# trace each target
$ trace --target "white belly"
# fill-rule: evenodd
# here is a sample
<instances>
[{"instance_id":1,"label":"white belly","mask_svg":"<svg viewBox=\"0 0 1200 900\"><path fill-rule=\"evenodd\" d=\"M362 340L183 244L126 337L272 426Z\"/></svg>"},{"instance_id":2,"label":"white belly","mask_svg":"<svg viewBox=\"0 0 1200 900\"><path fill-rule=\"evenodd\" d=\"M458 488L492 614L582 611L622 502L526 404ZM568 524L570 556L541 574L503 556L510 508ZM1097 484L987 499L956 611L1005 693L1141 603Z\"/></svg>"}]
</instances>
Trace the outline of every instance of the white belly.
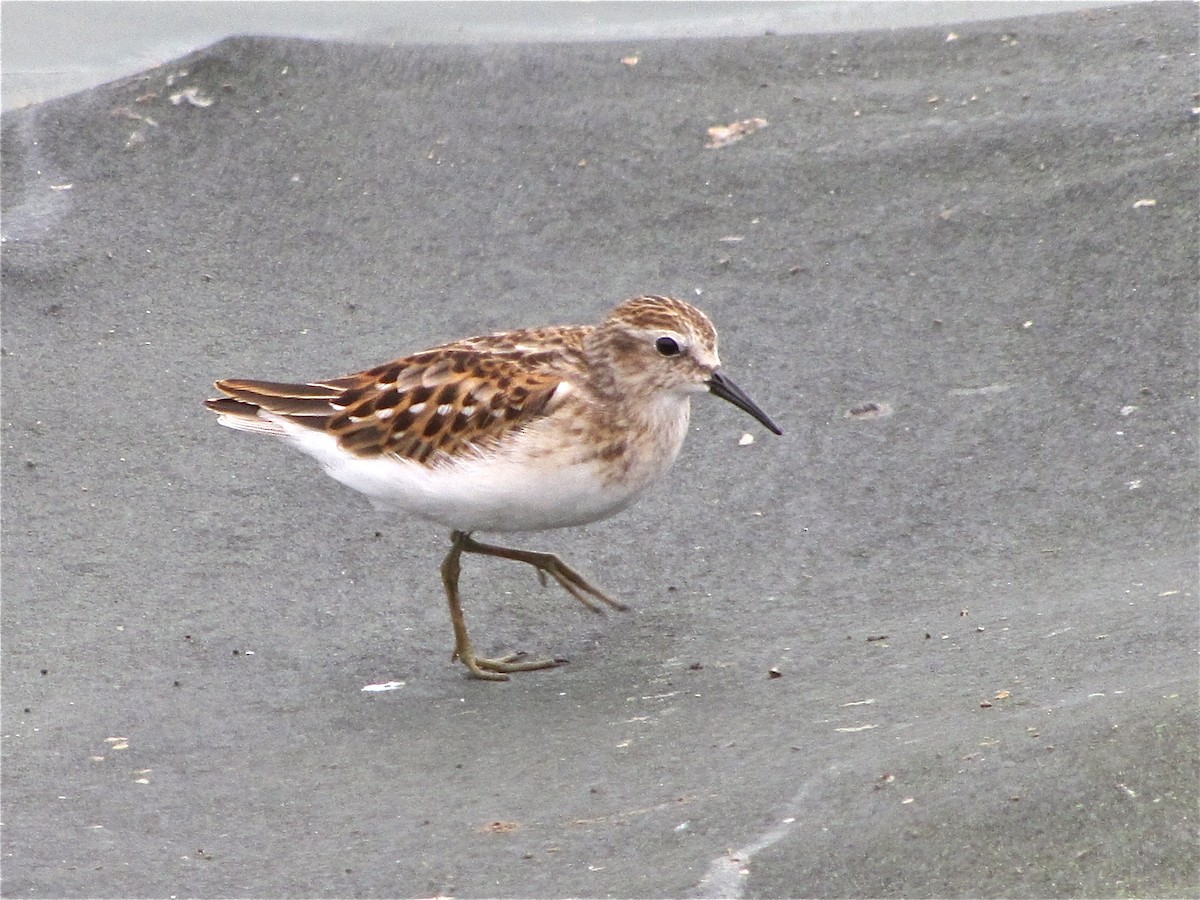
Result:
<instances>
[{"instance_id":1,"label":"white belly","mask_svg":"<svg viewBox=\"0 0 1200 900\"><path fill-rule=\"evenodd\" d=\"M345 461L326 470L333 478L367 495L377 507L410 513L454 529L465 531L532 531L586 524L614 514L631 504L649 484L623 485L604 482L592 464L540 469L501 459L478 458L432 468L405 460L383 459Z\"/></svg>"},{"instance_id":2,"label":"white belly","mask_svg":"<svg viewBox=\"0 0 1200 900\"><path fill-rule=\"evenodd\" d=\"M640 462L625 469L621 478L606 477L599 461L571 462L568 454L532 456L519 452L469 456L457 461L430 466L395 457L358 458L343 451L331 435L298 427L276 417L269 417L284 426L285 439L318 460L329 476L367 496L377 508L399 511L463 531L533 531L586 524L613 515L631 504L673 463L686 432L687 404L668 426L655 435L653 453L639 454Z\"/></svg>"}]
</instances>

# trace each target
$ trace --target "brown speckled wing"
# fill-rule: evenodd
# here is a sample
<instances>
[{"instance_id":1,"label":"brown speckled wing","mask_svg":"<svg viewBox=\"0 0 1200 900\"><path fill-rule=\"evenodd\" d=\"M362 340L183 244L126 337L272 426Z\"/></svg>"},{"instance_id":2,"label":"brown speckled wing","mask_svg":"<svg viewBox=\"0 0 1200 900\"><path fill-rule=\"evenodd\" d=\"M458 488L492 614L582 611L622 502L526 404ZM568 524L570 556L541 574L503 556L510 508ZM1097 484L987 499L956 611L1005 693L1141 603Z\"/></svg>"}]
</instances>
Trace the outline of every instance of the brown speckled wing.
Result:
<instances>
[{"instance_id":1,"label":"brown speckled wing","mask_svg":"<svg viewBox=\"0 0 1200 900\"><path fill-rule=\"evenodd\" d=\"M209 407L230 418L258 418L258 409L282 416L295 423L334 435L345 450L366 457L392 454L427 465L471 449L487 449L556 408L568 392L563 383L575 380L582 369L582 343L587 327L519 331L468 339L377 366L361 373L303 385L232 379L216 382L227 397L208 401Z\"/></svg>"}]
</instances>

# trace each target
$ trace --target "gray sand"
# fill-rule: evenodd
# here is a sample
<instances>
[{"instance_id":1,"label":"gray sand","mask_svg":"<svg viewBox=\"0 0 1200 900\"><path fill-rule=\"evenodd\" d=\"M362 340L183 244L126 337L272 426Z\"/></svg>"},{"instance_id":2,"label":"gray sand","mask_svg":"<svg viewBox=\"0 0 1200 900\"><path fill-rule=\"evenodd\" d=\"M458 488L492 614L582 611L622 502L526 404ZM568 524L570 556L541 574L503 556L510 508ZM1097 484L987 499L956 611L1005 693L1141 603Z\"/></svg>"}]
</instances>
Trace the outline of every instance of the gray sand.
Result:
<instances>
[{"instance_id":1,"label":"gray sand","mask_svg":"<svg viewBox=\"0 0 1200 900\"><path fill-rule=\"evenodd\" d=\"M3 116L3 896L1190 896L1198 889L1197 817L1196 6L1157 4L1036 18L889 33L558 45L386 48L284 39L231 39L159 70ZM308 379L345 373L455 337L521 325L597 320L613 302L640 292L672 293L701 305L719 325L727 370L785 429L778 439L717 399L699 398L688 445L668 481L637 508L590 528L528 536L525 545L556 551L634 607L601 619L516 564L468 559L463 583L478 649L564 654L570 664L498 685L468 680L448 658L452 638L436 570L447 540L436 527L381 515L286 446L219 428L201 404L216 376ZM718 151L704 148L707 127L757 117L768 126Z\"/></svg>"}]
</instances>

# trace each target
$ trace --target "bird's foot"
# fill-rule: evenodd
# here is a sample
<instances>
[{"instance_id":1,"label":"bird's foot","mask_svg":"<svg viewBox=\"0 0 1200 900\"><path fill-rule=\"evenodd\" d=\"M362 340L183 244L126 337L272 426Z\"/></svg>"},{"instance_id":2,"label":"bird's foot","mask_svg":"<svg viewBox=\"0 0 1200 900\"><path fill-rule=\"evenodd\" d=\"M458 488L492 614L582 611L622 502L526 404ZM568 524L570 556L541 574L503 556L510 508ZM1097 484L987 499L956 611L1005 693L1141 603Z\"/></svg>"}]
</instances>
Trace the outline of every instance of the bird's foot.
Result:
<instances>
[{"instance_id":1,"label":"bird's foot","mask_svg":"<svg viewBox=\"0 0 1200 900\"><path fill-rule=\"evenodd\" d=\"M591 584L556 555L549 553L501 547L477 541L465 534L461 541L461 549L466 552L503 558L526 563L534 567L542 584L547 584L547 575L553 578L570 594L590 610L597 613L603 612L594 600L599 600L616 610L625 611L628 607L605 592Z\"/></svg>"},{"instance_id":2,"label":"bird's foot","mask_svg":"<svg viewBox=\"0 0 1200 900\"><path fill-rule=\"evenodd\" d=\"M554 658L526 659L523 651L494 658L478 657L470 647L463 649L456 649L451 658L462 662L468 669L472 677L494 681L507 681L510 673L536 670L555 667L565 663L566 659Z\"/></svg>"}]
</instances>

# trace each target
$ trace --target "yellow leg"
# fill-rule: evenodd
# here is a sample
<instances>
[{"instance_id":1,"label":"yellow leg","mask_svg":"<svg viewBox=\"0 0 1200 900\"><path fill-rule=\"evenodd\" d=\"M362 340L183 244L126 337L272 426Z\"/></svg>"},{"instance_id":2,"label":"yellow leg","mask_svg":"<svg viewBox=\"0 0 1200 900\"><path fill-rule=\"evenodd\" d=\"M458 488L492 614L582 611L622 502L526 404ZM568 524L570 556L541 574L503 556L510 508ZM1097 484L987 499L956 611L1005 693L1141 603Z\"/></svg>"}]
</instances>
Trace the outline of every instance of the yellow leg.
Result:
<instances>
[{"instance_id":1,"label":"yellow leg","mask_svg":"<svg viewBox=\"0 0 1200 900\"><path fill-rule=\"evenodd\" d=\"M486 680L501 681L508 680L507 673L553 667L559 664L555 659L521 660L522 654L512 654L497 658L484 658L476 656L468 635L458 589L458 582L460 571L460 555L466 550L473 552L468 545L473 543L466 532L454 531L451 536L452 546L441 566L442 579L446 591L455 638L455 649L451 658L460 660L474 677Z\"/></svg>"},{"instance_id":2,"label":"yellow leg","mask_svg":"<svg viewBox=\"0 0 1200 900\"><path fill-rule=\"evenodd\" d=\"M549 574L566 590L589 609L598 613L602 611L587 594L618 610L627 610L627 606L612 598L603 591L593 586L554 554L506 548L482 543L472 539L468 533L454 532L453 536L461 535L460 549L465 552L508 559L526 563L538 570L540 577Z\"/></svg>"}]
</instances>

